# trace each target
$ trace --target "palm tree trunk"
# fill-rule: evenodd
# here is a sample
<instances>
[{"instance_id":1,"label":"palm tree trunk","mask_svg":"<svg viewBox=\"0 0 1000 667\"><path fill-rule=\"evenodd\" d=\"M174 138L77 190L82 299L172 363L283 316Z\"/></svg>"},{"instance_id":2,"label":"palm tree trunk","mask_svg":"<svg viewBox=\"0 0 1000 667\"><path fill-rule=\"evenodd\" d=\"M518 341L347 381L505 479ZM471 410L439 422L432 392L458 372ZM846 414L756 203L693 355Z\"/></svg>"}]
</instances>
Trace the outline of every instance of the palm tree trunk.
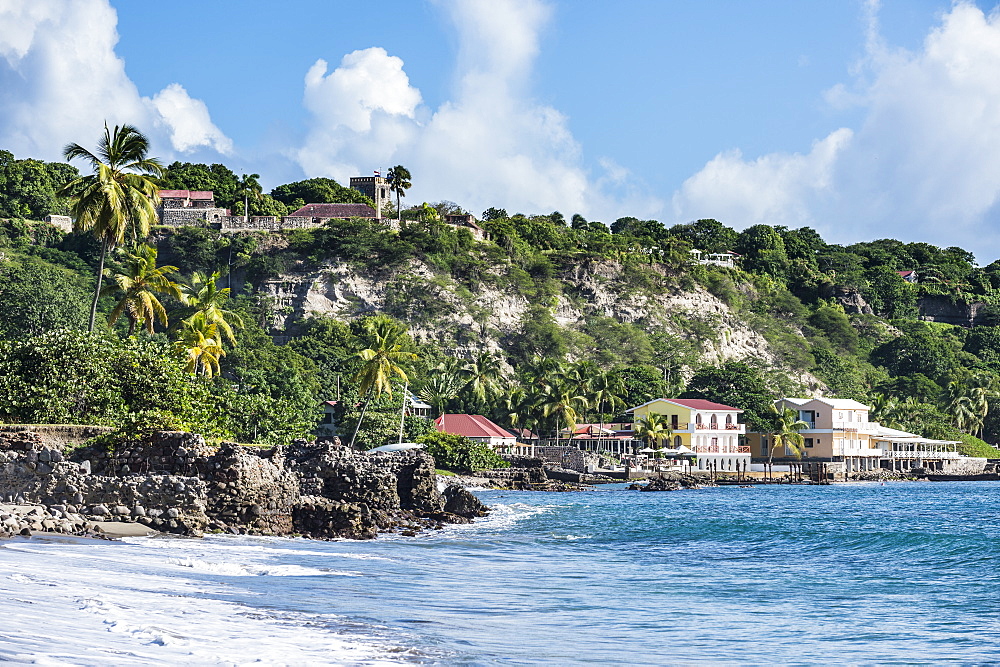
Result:
<instances>
[{"instance_id":1,"label":"palm tree trunk","mask_svg":"<svg viewBox=\"0 0 1000 667\"><path fill-rule=\"evenodd\" d=\"M355 441L364 417L369 401L365 400L362 403L362 408L357 425L353 434L351 440L349 444L349 449L353 449Z\"/></svg>"},{"instance_id":2,"label":"palm tree trunk","mask_svg":"<svg viewBox=\"0 0 1000 667\"><path fill-rule=\"evenodd\" d=\"M400 190L397 189L396 193L397 195L397 223L399 224L401 223L401 219L400 196Z\"/></svg>"},{"instance_id":3,"label":"palm tree trunk","mask_svg":"<svg viewBox=\"0 0 1000 667\"><path fill-rule=\"evenodd\" d=\"M102 280L106 254L108 247L108 242L106 238L102 240L100 257L97 278L96 287L90 313L88 332L92 333L95 325L97 307L102 284Z\"/></svg>"}]
</instances>

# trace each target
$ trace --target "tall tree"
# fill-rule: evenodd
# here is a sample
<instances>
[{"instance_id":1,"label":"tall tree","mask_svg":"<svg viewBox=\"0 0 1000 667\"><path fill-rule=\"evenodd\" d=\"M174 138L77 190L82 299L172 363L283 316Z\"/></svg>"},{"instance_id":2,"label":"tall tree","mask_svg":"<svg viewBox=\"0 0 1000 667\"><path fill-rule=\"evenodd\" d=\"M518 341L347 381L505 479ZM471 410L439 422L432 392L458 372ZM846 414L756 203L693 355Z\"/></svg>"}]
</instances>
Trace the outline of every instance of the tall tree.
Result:
<instances>
[{"instance_id":1,"label":"tall tree","mask_svg":"<svg viewBox=\"0 0 1000 667\"><path fill-rule=\"evenodd\" d=\"M163 168L157 159L147 157L150 142L138 129L130 125L115 126L111 131L105 122L104 134L99 141L96 154L75 143L66 146L63 153L66 160L82 159L90 163L94 173L74 180L60 190L60 196L71 196L70 209L75 219L74 230L82 232L89 232L100 241L101 247L96 286L90 312L89 331L93 331L107 251L128 241L136 242L148 236L150 225L156 221L156 206L159 202L158 189L152 177L162 176Z\"/></svg>"},{"instance_id":2,"label":"tall tree","mask_svg":"<svg viewBox=\"0 0 1000 667\"><path fill-rule=\"evenodd\" d=\"M407 383L409 379L401 363L416 359L417 355L404 349L406 331L404 327L388 316L379 315L364 322L363 328L370 338L370 345L356 354L362 362L362 368L355 377L359 384L360 393L362 397L362 410L350 444L352 448L365 415L367 405L373 393L377 399L383 392L392 397L392 379L397 378Z\"/></svg>"},{"instance_id":3,"label":"tall tree","mask_svg":"<svg viewBox=\"0 0 1000 667\"><path fill-rule=\"evenodd\" d=\"M226 310L224 306L230 297L230 288L218 289L218 283L220 272L216 271L209 275L205 272L195 271L187 281L180 286L179 298L186 308L184 317L185 321L190 320L196 313L203 313L207 321L214 323L218 328L221 334L231 342L236 343L232 326L243 327L243 322L239 315L232 311Z\"/></svg>"},{"instance_id":4,"label":"tall tree","mask_svg":"<svg viewBox=\"0 0 1000 667\"><path fill-rule=\"evenodd\" d=\"M659 448L663 443L668 441L673 434L670 420L665 415L657 413L651 413L636 422L636 436L650 444Z\"/></svg>"},{"instance_id":5,"label":"tall tree","mask_svg":"<svg viewBox=\"0 0 1000 667\"><path fill-rule=\"evenodd\" d=\"M105 274L109 281L102 289L102 295L115 294L121 297L109 315L109 324L113 325L123 313L129 318L129 337L133 334L137 326L143 326L151 335L154 331L155 320L165 327L169 324L167 314L157 295L180 297L180 291L176 283L171 280L169 276L178 271L177 267L169 265L156 267L157 249L147 244L141 244L132 252L124 252L120 271L105 270Z\"/></svg>"},{"instance_id":6,"label":"tall tree","mask_svg":"<svg viewBox=\"0 0 1000 667\"><path fill-rule=\"evenodd\" d=\"M400 198L405 196L405 191L413 186L410 180L412 177L410 171L401 165L397 165L389 170L387 174L387 180L391 191L395 193L397 198L397 220L401 222L401 215Z\"/></svg>"},{"instance_id":7,"label":"tall tree","mask_svg":"<svg viewBox=\"0 0 1000 667\"><path fill-rule=\"evenodd\" d=\"M220 369L219 361L225 354L217 325L206 318L202 311L183 323L174 348L185 358L186 364L185 370L193 374L211 377L219 373Z\"/></svg>"},{"instance_id":8,"label":"tall tree","mask_svg":"<svg viewBox=\"0 0 1000 667\"><path fill-rule=\"evenodd\" d=\"M804 438L800 431L809 427L807 423L798 419L797 413L789 408L778 408L772 404L770 415L771 421L770 433L772 437L771 445L768 451L768 464L772 462L774 450L780 447L790 450L796 458L801 458L804 445Z\"/></svg>"}]
</instances>

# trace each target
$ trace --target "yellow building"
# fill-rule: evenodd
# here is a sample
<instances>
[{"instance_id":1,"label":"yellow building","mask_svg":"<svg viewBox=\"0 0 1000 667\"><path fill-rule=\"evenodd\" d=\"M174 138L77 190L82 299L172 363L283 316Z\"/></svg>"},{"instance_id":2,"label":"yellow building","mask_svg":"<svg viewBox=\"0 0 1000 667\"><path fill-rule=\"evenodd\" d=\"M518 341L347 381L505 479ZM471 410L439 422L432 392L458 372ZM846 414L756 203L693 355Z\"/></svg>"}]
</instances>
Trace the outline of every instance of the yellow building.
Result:
<instances>
[{"instance_id":1,"label":"yellow building","mask_svg":"<svg viewBox=\"0 0 1000 667\"><path fill-rule=\"evenodd\" d=\"M743 410L701 399L671 399L659 398L629 409L625 412L633 414L633 430L636 422L653 415L665 415L673 432L668 445L670 450L691 451L695 457L693 465L698 470L736 471L748 469L751 455L749 447L740 444L740 436L745 434L745 425L738 422L738 416Z\"/></svg>"}]
</instances>

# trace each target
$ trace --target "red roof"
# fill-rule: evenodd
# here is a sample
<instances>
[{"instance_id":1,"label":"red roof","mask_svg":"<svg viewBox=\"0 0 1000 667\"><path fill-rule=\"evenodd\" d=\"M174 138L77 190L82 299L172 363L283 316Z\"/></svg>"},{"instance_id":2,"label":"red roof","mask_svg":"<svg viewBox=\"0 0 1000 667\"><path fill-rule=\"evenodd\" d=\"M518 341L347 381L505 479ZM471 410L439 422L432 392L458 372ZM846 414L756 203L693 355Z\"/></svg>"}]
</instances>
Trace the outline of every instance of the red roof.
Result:
<instances>
[{"instance_id":1,"label":"red roof","mask_svg":"<svg viewBox=\"0 0 1000 667\"><path fill-rule=\"evenodd\" d=\"M665 399L671 402L691 409L698 410L738 411L743 412L740 409L722 404L716 403L702 399Z\"/></svg>"},{"instance_id":2,"label":"red roof","mask_svg":"<svg viewBox=\"0 0 1000 667\"><path fill-rule=\"evenodd\" d=\"M904 271L897 271L898 274L902 277L907 277L913 274L915 272L912 270L908 270Z\"/></svg>"},{"instance_id":3,"label":"red roof","mask_svg":"<svg viewBox=\"0 0 1000 667\"><path fill-rule=\"evenodd\" d=\"M376 214L375 210L366 204L348 203L316 203L307 204L289 215L293 217L328 218L348 218L353 217L374 218Z\"/></svg>"},{"instance_id":4,"label":"red roof","mask_svg":"<svg viewBox=\"0 0 1000 667\"><path fill-rule=\"evenodd\" d=\"M662 400L694 410L713 411L734 411L742 413L741 409L701 399L672 399L663 398L661 399L654 399L634 408L630 408L625 412L632 412L639 408L646 406L658 400Z\"/></svg>"},{"instance_id":5,"label":"red roof","mask_svg":"<svg viewBox=\"0 0 1000 667\"><path fill-rule=\"evenodd\" d=\"M511 434L482 415L454 414L445 414L434 421L436 428L441 432L475 438L496 437L509 439L514 438Z\"/></svg>"},{"instance_id":6,"label":"red roof","mask_svg":"<svg viewBox=\"0 0 1000 667\"><path fill-rule=\"evenodd\" d=\"M158 195L162 198L177 199L208 200L214 200L214 191L200 191L178 190L160 190Z\"/></svg>"}]
</instances>

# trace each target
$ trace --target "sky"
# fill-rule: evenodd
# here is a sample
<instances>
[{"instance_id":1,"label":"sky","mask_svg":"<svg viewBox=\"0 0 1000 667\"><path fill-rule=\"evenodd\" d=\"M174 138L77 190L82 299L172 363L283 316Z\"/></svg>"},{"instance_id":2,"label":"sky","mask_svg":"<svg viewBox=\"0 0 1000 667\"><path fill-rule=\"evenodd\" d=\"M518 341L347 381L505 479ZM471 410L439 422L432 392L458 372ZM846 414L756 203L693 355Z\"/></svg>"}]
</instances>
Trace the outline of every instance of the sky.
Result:
<instances>
[{"instance_id":1,"label":"sky","mask_svg":"<svg viewBox=\"0 0 1000 667\"><path fill-rule=\"evenodd\" d=\"M384 0L380 3L251 0L154 3L119 0L0 0L0 147L20 156L59 161L66 142L94 146L104 123L134 123L152 139L152 154L164 161L222 162L240 173L259 173L264 187L322 175L343 181L402 163L414 174L405 202L452 200L477 215L490 206L523 213L576 213L608 223L626 215L673 224L711 217L740 230L756 223L816 228L828 242L848 243L886 237L966 248L984 265L1000 257L1000 15L995 2L932 0L616 0Z\"/></svg>"}]
</instances>

